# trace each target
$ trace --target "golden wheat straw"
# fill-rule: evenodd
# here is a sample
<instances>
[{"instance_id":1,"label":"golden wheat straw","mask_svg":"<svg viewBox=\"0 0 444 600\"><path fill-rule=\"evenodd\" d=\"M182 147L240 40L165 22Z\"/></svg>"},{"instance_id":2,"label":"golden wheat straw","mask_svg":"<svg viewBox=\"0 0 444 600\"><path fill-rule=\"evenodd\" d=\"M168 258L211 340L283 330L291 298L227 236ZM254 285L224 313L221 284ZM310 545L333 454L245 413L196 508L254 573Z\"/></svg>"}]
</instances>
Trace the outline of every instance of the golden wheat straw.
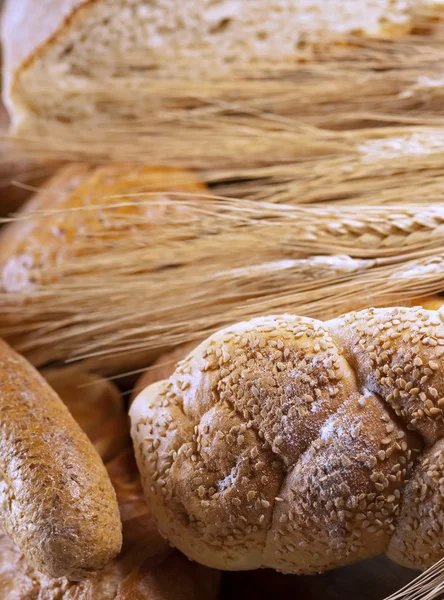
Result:
<instances>
[{"instance_id":1,"label":"golden wheat straw","mask_svg":"<svg viewBox=\"0 0 444 600\"><path fill-rule=\"evenodd\" d=\"M131 369L138 360L137 353L170 347L190 339L196 339L232 322L263 313L286 311L323 318L370 304L397 303L424 294L442 290L444 286L444 266L442 242L444 227L444 206L343 206L339 214L334 207L315 205L308 207L204 196L191 200L188 195L172 194L160 201L148 193L139 198L112 197L113 203L99 208L107 217L107 230L89 239L80 239L69 249L62 262L44 270L46 284L12 294L0 292L0 333L40 366L48 361L124 356ZM155 227L142 214L120 213L119 208L129 203L148 209L156 216ZM41 219L43 224L61 212L52 210L20 217ZM66 220L75 219L79 212L98 208L83 207L66 212ZM166 214L151 211L160 204L164 207L170 205Z\"/></svg>"},{"instance_id":2,"label":"golden wheat straw","mask_svg":"<svg viewBox=\"0 0 444 600\"><path fill-rule=\"evenodd\" d=\"M441 597L444 592L444 559L442 559L426 571L420 575L412 582L407 585L399 591L389 596L384 600L434 600Z\"/></svg>"}]
</instances>

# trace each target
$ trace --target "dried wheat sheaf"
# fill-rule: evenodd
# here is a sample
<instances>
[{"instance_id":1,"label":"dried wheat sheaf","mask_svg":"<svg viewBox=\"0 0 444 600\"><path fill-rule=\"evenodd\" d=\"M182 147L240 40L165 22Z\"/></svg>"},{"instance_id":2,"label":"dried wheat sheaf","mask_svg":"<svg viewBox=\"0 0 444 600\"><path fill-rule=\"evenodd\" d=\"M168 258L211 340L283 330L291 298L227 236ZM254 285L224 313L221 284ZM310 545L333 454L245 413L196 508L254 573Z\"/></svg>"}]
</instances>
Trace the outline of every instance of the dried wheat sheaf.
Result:
<instances>
[{"instance_id":1,"label":"dried wheat sheaf","mask_svg":"<svg viewBox=\"0 0 444 600\"><path fill-rule=\"evenodd\" d=\"M171 194L160 199L158 193L129 198L120 197L99 207L84 207L68 211L72 218L76 211L100 210L105 215L103 232L82 234L60 262L48 264L38 275L44 277L44 285L29 283L11 293L4 290L0 294L0 333L39 366L51 361L101 358L105 369L109 369L107 358L121 356L132 367L139 352L156 352L192 339L198 339L230 323L259 314L288 312L325 319L348 310L371 305L394 304L444 289L444 205L368 206L343 206L339 212L334 206L301 206L207 196L190 199L189 195ZM118 211L122 204L143 203L156 218L154 222L137 213ZM27 214L19 218L45 219L55 211Z\"/></svg>"}]
</instances>

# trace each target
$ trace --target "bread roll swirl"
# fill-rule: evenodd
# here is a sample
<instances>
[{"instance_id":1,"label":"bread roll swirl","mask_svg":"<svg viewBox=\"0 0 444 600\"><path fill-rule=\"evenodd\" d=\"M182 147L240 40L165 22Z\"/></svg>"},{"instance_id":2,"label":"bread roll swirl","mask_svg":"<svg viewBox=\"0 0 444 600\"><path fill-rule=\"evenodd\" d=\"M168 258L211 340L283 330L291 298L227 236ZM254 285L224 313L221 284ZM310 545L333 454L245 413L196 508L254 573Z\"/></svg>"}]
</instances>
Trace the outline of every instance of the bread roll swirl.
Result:
<instances>
[{"instance_id":1,"label":"bread roll swirl","mask_svg":"<svg viewBox=\"0 0 444 600\"><path fill-rule=\"evenodd\" d=\"M147 387L131 406L132 434L146 495L161 531L170 541L191 558L209 566L230 570L270 567L289 573L315 573L344 565L385 552L402 565L424 569L444 556L442 494L444 375L444 322L442 312L413 307L363 310L326 322L288 315L259 318L227 328L209 338L180 363L172 377Z\"/></svg>"}]
</instances>

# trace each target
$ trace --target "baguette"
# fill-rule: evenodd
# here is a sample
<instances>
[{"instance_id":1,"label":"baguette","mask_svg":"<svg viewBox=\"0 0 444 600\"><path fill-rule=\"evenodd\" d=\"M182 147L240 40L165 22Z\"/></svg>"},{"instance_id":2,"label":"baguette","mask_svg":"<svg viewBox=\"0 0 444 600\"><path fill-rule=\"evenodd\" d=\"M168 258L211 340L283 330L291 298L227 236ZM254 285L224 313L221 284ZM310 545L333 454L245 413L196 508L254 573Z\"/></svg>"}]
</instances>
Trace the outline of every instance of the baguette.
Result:
<instances>
[{"instance_id":1,"label":"baguette","mask_svg":"<svg viewBox=\"0 0 444 600\"><path fill-rule=\"evenodd\" d=\"M133 441L145 491L160 531L189 557L207 565L230 571L271 567L288 573L311 574L345 565L386 552L391 559L409 568L426 569L444 556L440 482L444 474L442 456L444 379L441 367L444 344L444 317L441 311L405 307L366 310L326 322L290 316L260 318L236 325L210 337L181 362L169 379L152 384L137 397L130 409Z\"/></svg>"},{"instance_id":2,"label":"baguette","mask_svg":"<svg viewBox=\"0 0 444 600\"><path fill-rule=\"evenodd\" d=\"M365 36L394 36L408 32L412 25L412 16L419 7L440 4L435 0L360 0L337 3L333 0L255 0L254 5L243 1L203 0L184 4L182 0L148 2L123 0L8 0L6 4L3 26L5 57L5 99L17 130L23 132L32 128L32 121L51 119L67 123L100 115L112 118L119 112L118 100L103 102L103 93L124 74L132 74L131 66L136 68L133 80L176 77L181 80L178 90L184 79L194 80L199 74L213 78L237 68L253 68L264 59L274 64L300 56L302 46L346 36L357 32ZM137 114L137 93L132 106L123 108L127 115Z\"/></svg>"},{"instance_id":3,"label":"baguette","mask_svg":"<svg viewBox=\"0 0 444 600\"><path fill-rule=\"evenodd\" d=\"M39 570L54 577L66 576L71 579L80 579L101 568L118 553L121 545L121 524L115 494L99 456L57 395L40 375L21 357L0 340L0 373L2 425L0 432L0 522L3 529L24 554L29 563Z\"/></svg>"},{"instance_id":4,"label":"baguette","mask_svg":"<svg viewBox=\"0 0 444 600\"><path fill-rule=\"evenodd\" d=\"M144 498L132 449L128 447L107 465L108 473L116 491L123 523L124 541L122 552L102 570L79 582L69 581L66 577L56 579L46 576L30 566L10 539L0 534L0 596L2 600L28 600L33 597L49 600L214 600L218 597L220 574L191 562L169 547L168 543L157 532Z\"/></svg>"},{"instance_id":5,"label":"baguette","mask_svg":"<svg viewBox=\"0 0 444 600\"><path fill-rule=\"evenodd\" d=\"M171 550L168 543L157 531L144 498L133 451L128 437L126 446L118 448L111 442L119 422L129 435L128 421L123 417L123 401L113 384L76 366L43 372L45 377L55 386L64 402L104 459L108 456L107 470L116 493L123 526L124 541L121 553L100 571L79 582L70 581L65 577L55 579L41 573L31 566L8 537L0 534L0 596L2 600L28 600L33 597L48 600L133 600L145 598L152 600L214 600L217 596L219 585L219 574L192 563L178 553ZM82 393L73 393L80 384ZM105 438L109 438L109 443L104 443Z\"/></svg>"}]
</instances>

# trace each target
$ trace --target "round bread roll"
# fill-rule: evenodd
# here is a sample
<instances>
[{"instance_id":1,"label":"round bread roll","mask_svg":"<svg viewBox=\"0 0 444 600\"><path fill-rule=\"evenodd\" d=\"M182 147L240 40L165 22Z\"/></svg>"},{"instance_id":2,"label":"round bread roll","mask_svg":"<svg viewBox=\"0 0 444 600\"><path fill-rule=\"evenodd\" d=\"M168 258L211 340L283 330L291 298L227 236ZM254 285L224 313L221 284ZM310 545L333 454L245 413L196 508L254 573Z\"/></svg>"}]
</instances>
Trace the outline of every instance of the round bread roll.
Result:
<instances>
[{"instance_id":1,"label":"round bread roll","mask_svg":"<svg viewBox=\"0 0 444 600\"><path fill-rule=\"evenodd\" d=\"M21 550L29 563L42 572L53 577L65 576L73 580L80 579L103 567L119 552L122 540L121 525L116 497L105 468L97 452L48 383L21 357L0 340L0 386L2 390L0 405L1 415L0 448L0 523L5 532Z\"/></svg>"},{"instance_id":2,"label":"round bread roll","mask_svg":"<svg viewBox=\"0 0 444 600\"><path fill-rule=\"evenodd\" d=\"M154 383L168 378L174 371L177 363L182 360L193 350L200 344L196 341L191 341L175 348L171 351L164 354L154 361L153 365L146 370L140 377L135 385L129 402L132 403L140 392L142 392L145 388Z\"/></svg>"},{"instance_id":3,"label":"round bread roll","mask_svg":"<svg viewBox=\"0 0 444 600\"><path fill-rule=\"evenodd\" d=\"M210 337L181 362L169 379L152 384L139 395L131 407L132 435L145 492L161 533L189 557L205 565L232 571L270 567L284 572L303 574L321 572L387 552L390 558L407 567L424 569L444 557L444 541L440 481L444 476L441 455L443 433L444 369L441 365L444 352L444 314L440 311L403 307L360 311L326 322L287 315L254 319L228 328Z\"/></svg>"}]
</instances>

